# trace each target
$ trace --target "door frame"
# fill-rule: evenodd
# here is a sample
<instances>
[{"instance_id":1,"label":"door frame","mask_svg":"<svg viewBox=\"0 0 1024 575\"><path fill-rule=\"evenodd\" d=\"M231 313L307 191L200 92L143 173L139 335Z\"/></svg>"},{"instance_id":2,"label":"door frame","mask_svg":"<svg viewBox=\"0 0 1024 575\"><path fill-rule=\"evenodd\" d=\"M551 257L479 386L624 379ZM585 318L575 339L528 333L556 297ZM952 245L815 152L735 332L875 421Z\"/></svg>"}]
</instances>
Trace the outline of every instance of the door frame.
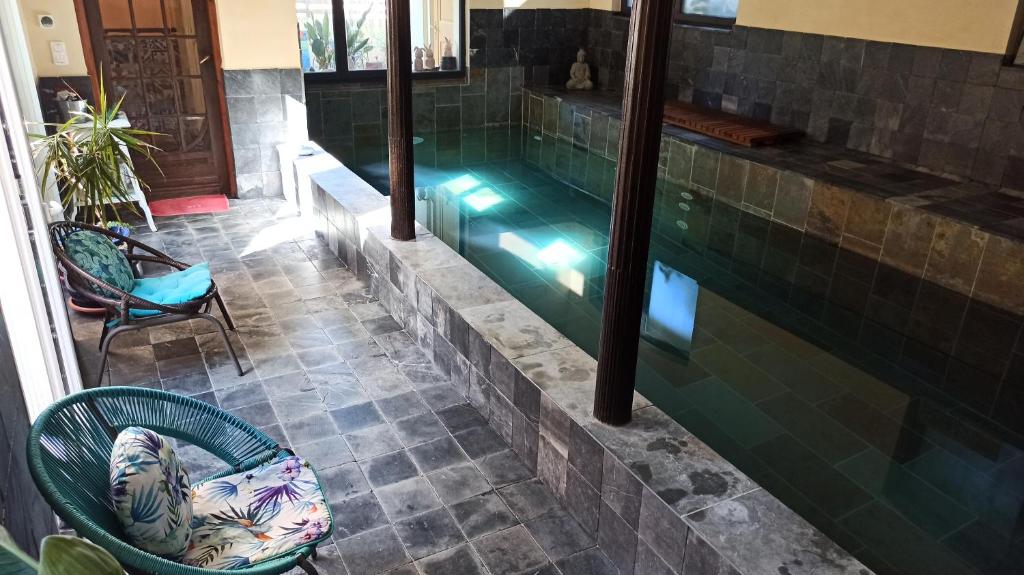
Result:
<instances>
[{"instance_id":1,"label":"door frame","mask_svg":"<svg viewBox=\"0 0 1024 575\"><path fill-rule=\"evenodd\" d=\"M217 10L215 0L194 0L205 6L209 23L213 64L215 69L215 78L216 98L219 105L222 140L224 150L226 175L228 180L228 198L238 198L235 164L225 89L224 71L222 67L222 51ZM93 44L92 32L87 17L85 0L74 0L77 22L88 73L91 80L94 95L99 93L99 74Z\"/></svg>"}]
</instances>

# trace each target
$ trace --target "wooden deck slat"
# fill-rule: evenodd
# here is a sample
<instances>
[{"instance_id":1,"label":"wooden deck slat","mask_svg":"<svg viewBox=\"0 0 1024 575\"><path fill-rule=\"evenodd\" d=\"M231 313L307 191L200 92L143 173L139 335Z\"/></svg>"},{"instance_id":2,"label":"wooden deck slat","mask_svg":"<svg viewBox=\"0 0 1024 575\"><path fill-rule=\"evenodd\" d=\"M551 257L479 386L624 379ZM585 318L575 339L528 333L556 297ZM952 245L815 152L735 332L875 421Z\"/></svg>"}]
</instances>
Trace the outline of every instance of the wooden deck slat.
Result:
<instances>
[{"instance_id":1,"label":"wooden deck slat","mask_svg":"<svg viewBox=\"0 0 1024 575\"><path fill-rule=\"evenodd\" d=\"M670 101L665 104L664 122L680 127L723 140L750 147L771 145L799 138L804 134L795 129L746 118L720 111L701 108L691 104L679 101Z\"/></svg>"}]
</instances>

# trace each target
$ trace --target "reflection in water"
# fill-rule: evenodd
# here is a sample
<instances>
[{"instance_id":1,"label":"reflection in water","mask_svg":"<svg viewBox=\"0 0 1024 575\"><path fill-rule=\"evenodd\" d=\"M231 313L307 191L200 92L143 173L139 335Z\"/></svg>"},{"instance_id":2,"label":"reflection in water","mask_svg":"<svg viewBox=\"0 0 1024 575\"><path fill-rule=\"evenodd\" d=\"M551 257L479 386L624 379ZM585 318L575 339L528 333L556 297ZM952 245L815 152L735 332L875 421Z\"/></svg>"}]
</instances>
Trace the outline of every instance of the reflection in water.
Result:
<instances>
[{"instance_id":1,"label":"reflection in water","mask_svg":"<svg viewBox=\"0 0 1024 575\"><path fill-rule=\"evenodd\" d=\"M652 344L675 351L688 354L692 343L699 289L697 282L684 274L673 269L660 261L655 261L648 308L645 318L643 337Z\"/></svg>"}]
</instances>

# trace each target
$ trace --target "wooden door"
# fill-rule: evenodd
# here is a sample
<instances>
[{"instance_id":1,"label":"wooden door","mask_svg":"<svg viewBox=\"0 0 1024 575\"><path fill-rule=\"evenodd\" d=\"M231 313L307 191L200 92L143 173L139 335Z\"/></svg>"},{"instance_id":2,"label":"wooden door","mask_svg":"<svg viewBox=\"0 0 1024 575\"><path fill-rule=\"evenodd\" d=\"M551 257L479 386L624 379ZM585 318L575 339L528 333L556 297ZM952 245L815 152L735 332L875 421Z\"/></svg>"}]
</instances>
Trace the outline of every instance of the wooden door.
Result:
<instances>
[{"instance_id":1,"label":"wooden door","mask_svg":"<svg viewBox=\"0 0 1024 575\"><path fill-rule=\"evenodd\" d=\"M228 194L230 190L217 62L215 58L211 20L206 0L83 0L97 69L102 69L109 99L125 94L123 110L134 127L160 133L152 142L161 149L153 156L160 169L147 162L135 161L141 178L151 187L146 196L155 199L210 194Z\"/></svg>"}]
</instances>

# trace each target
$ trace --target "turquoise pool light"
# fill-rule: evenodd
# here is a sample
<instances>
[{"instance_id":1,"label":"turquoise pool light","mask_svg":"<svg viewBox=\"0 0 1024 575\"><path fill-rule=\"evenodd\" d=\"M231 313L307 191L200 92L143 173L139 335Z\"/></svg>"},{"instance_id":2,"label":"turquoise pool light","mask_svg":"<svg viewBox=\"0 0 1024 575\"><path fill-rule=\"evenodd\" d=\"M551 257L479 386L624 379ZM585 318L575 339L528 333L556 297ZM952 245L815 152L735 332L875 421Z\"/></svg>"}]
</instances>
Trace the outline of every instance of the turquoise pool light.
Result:
<instances>
[{"instance_id":1,"label":"turquoise pool light","mask_svg":"<svg viewBox=\"0 0 1024 575\"><path fill-rule=\"evenodd\" d=\"M484 188L466 197L464 201L478 212L483 212L492 207L504 201L505 198L490 188Z\"/></svg>"}]
</instances>

